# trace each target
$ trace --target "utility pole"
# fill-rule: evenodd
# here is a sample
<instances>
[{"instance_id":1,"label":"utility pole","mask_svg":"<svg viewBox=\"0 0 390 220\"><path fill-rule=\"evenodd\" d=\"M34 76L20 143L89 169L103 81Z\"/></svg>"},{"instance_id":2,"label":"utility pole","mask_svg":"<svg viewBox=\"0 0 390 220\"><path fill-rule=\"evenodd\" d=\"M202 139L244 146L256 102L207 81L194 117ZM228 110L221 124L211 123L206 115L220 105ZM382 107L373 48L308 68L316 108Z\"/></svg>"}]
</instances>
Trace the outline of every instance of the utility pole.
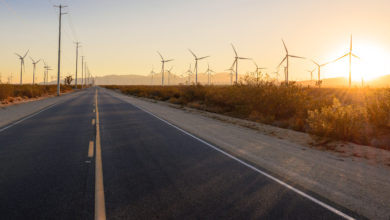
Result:
<instances>
[{"instance_id":1,"label":"utility pole","mask_svg":"<svg viewBox=\"0 0 390 220\"><path fill-rule=\"evenodd\" d=\"M87 63L85 60L84 69L84 79L85 77L84 82L85 86L87 86Z\"/></svg>"},{"instance_id":2,"label":"utility pole","mask_svg":"<svg viewBox=\"0 0 390 220\"><path fill-rule=\"evenodd\" d=\"M75 81L75 89L77 89L78 72L78 51L80 43L81 42L75 42L76 46L76 66Z\"/></svg>"},{"instance_id":3,"label":"utility pole","mask_svg":"<svg viewBox=\"0 0 390 220\"><path fill-rule=\"evenodd\" d=\"M81 85L83 89L84 83L84 78L83 80L84 74L84 56L81 56L82 60L82 70Z\"/></svg>"},{"instance_id":4,"label":"utility pole","mask_svg":"<svg viewBox=\"0 0 390 220\"><path fill-rule=\"evenodd\" d=\"M60 73L61 55L61 23L62 15L68 14L66 13L62 13L62 9L68 7L61 4L53 7L58 7L59 9L59 36L58 53L58 65L57 82L57 96L60 96Z\"/></svg>"}]
</instances>

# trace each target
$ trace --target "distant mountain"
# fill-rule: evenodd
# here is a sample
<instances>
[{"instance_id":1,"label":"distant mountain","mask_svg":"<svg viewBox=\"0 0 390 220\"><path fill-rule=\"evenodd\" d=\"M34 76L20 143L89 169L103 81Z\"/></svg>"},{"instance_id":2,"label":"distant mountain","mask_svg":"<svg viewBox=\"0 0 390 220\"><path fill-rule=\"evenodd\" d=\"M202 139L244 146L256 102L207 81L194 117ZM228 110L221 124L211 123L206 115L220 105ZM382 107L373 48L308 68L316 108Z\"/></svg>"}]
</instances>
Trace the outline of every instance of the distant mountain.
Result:
<instances>
[{"instance_id":1,"label":"distant mountain","mask_svg":"<svg viewBox=\"0 0 390 220\"><path fill-rule=\"evenodd\" d=\"M162 81L161 74L155 74L152 78L151 76L135 75L109 75L95 78L98 85L161 85ZM190 78L187 76L181 76L174 74L171 75L165 74L164 83L165 85L172 84L188 84L188 82L195 83L195 75L193 74ZM210 84L226 84L230 83L230 75L227 73L219 73L217 74L213 74L210 78ZM207 74L202 73L198 73L198 82L202 84L208 84L208 78Z\"/></svg>"},{"instance_id":2,"label":"distant mountain","mask_svg":"<svg viewBox=\"0 0 390 220\"><path fill-rule=\"evenodd\" d=\"M135 75L109 75L95 78L98 85L161 85L161 74L157 74L152 77L151 76ZM343 77L338 77L334 78L326 78L322 80L322 87L344 87L348 86L348 79ZM175 85L180 84L188 84L189 80L189 76L180 76L173 73L169 78L167 73L164 80L164 85L173 84ZM216 85L226 85L230 84L230 73L218 73L211 76L210 83ZM365 82L365 86L378 87L390 87L390 75L386 75L373 80L367 81ZM198 82L207 86L208 82L208 75L203 73L198 73ZM315 80L311 81L301 81L296 83L306 86L315 86ZM352 86L360 87L362 82L352 82ZM190 76L190 82L193 83L195 82L195 75ZM233 75L233 82L235 81L235 77ZM243 78L243 75L239 76Z\"/></svg>"},{"instance_id":3,"label":"distant mountain","mask_svg":"<svg viewBox=\"0 0 390 220\"><path fill-rule=\"evenodd\" d=\"M326 78L322 80L322 87L344 87L348 86L348 79L343 77L338 77L334 78ZM364 82L364 86L375 87L390 87L390 75L385 75L372 80L366 81ZM315 86L315 82L314 80L312 81L299 81L298 83L305 86L312 85L310 86ZM353 87L358 86L356 87L361 87L362 83L362 82L353 81L352 84Z\"/></svg>"}]
</instances>

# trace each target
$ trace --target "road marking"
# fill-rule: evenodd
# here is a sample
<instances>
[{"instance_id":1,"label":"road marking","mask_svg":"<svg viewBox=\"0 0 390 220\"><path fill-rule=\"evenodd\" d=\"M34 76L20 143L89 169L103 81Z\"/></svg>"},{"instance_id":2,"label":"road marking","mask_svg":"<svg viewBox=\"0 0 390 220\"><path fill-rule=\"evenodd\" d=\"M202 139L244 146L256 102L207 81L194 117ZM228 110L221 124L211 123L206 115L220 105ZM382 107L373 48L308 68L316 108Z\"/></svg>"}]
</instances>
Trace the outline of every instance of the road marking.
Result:
<instances>
[{"instance_id":1,"label":"road marking","mask_svg":"<svg viewBox=\"0 0 390 220\"><path fill-rule=\"evenodd\" d=\"M96 88L95 98L96 108L96 145L95 166L95 220L105 220L106 218L105 204L104 191L103 179L102 160L101 153L100 132L99 116L98 103L98 92Z\"/></svg>"},{"instance_id":2,"label":"road marking","mask_svg":"<svg viewBox=\"0 0 390 220\"><path fill-rule=\"evenodd\" d=\"M50 105L47 107L39 111L32 114L17 121L12 123L9 125L0 129L0 132L2 132L7 129L12 127L22 122L39 114L47 110L52 108L61 103L63 102L57 102L57 103Z\"/></svg>"},{"instance_id":3,"label":"road marking","mask_svg":"<svg viewBox=\"0 0 390 220\"><path fill-rule=\"evenodd\" d=\"M92 124L94 127L95 123L95 119L92 119Z\"/></svg>"},{"instance_id":4,"label":"road marking","mask_svg":"<svg viewBox=\"0 0 390 220\"><path fill-rule=\"evenodd\" d=\"M346 219L351 220L352 220L356 219L352 217L333 207L311 196L300 190L295 188L287 183L286 183L279 179L261 170L230 154L200 138L194 135L167 121L166 120L159 117L149 111L144 109L144 108L137 106L131 103L133 106L141 110L176 129L193 138L213 149L238 162L247 167L261 174L274 181L287 188L308 199L317 204L338 215Z\"/></svg>"},{"instance_id":5,"label":"road marking","mask_svg":"<svg viewBox=\"0 0 390 220\"><path fill-rule=\"evenodd\" d=\"M94 141L90 141L89 144L88 157L91 158L93 157L94 153Z\"/></svg>"}]
</instances>

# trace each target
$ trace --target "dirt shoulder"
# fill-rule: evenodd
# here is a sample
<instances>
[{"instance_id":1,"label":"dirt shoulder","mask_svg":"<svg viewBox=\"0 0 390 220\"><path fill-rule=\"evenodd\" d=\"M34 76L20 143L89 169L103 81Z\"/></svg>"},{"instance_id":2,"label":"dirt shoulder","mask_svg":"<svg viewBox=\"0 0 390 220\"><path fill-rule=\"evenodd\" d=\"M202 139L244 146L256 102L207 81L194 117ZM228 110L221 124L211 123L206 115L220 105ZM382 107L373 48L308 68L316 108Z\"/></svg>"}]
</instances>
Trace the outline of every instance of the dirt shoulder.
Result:
<instances>
[{"instance_id":1,"label":"dirt shoulder","mask_svg":"<svg viewBox=\"0 0 390 220\"><path fill-rule=\"evenodd\" d=\"M65 101L78 95L82 91L78 91L74 92L63 93L60 97L54 96L48 96L32 99L22 99L16 102L10 104L6 104L0 105L0 128L10 124L20 119L32 114L59 102Z\"/></svg>"},{"instance_id":2,"label":"dirt shoulder","mask_svg":"<svg viewBox=\"0 0 390 220\"><path fill-rule=\"evenodd\" d=\"M254 164L287 181L298 185L306 190L313 192L329 200L371 219L390 219L390 159L390 152L382 149L342 142L322 143L315 140L308 134L229 117L170 104L153 100L141 99L123 95L110 90L106 90L109 94L146 110L176 125L201 138L210 142L235 155Z\"/></svg>"}]
</instances>

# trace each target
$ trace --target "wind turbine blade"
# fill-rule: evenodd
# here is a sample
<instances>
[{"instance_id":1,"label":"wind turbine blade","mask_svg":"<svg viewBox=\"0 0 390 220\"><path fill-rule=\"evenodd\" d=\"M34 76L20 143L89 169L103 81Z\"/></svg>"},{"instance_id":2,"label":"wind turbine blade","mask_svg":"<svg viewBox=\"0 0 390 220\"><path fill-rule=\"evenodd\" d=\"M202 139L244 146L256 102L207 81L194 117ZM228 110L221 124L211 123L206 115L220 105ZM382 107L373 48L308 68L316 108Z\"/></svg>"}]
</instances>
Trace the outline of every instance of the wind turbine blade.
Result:
<instances>
[{"instance_id":1,"label":"wind turbine blade","mask_svg":"<svg viewBox=\"0 0 390 220\"><path fill-rule=\"evenodd\" d=\"M23 57L24 59L26 57L29 52L29 48L28 50Z\"/></svg>"},{"instance_id":2,"label":"wind turbine blade","mask_svg":"<svg viewBox=\"0 0 390 220\"><path fill-rule=\"evenodd\" d=\"M236 56L238 56L237 53L237 52L233 44L231 44L232 47Z\"/></svg>"},{"instance_id":3,"label":"wind turbine blade","mask_svg":"<svg viewBox=\"0 0 390 220\"><path fill-rule=\"evenodd\" d=\"M352 53L351 54L352 56L358 59L362 59L356 55Z\"/></svg>"},{"instance_id":4,"label":"wind turbine blade","mask_svg":"<svg viewBox=\"0 0 390 220\"><path fill-rule=\"evenodd\" d=\"M200 60L210 57L211 56L205 56L203 57L197 59Z\"/></svg>"},{"instance_id":5,"label":"wind turbine blade","mask_svg":"<svg viewBox=\"0 0 390 220\"><path fill-rule=\"evenodd\" d=\"M163 61L164 59L160 52L158 50L157 52L161 58Z\"/></svg>"},{"instance_id":6,"label":"wind turbine blade","mask_svg":"<svg viewBox=\"0 0 390 220\"><path fill-rule=\"evenodd\" d=\"M315 61L311 59L311 60L315 65L320 66L320 64Z\"/></svg>"},{"instance_id":7,"label":"wind turbine blade","mask_svg":"<svg viewBox=\"0 0 390 220\"><path fill-rule=\"evenodd\" d=\"M277 68L279 68L287 58L287 56L284 57L284 58L280 63Z\"/></svg>"},{"instance_id":8,"label":"wind turbine blade","mask_svg":"<svg viewBox=\"0 0 390 220\"><path fill-rule=\"evenodd\" d=\"M34 65L35 62L33 58L29 57L33 63Z\"/></svg>"},{"instance_id":9,"label":"wind turbine blade","mask_svg":"<svg viewBox=\"0 0 390 220\"><path fill-rule=\"evenodd\" d=\"M307 58L299 56L291 55L287 55L290 57L295 58L305 59Z\"/></svg>"},{"instance_id":10,"label":"wind turbine blade","mask_svg":"<svg viewBox=\"0 0 390 220\"><path fill-rule=\"evenodd\" d=\"M230 69L234 69L233 68L236 64L237 60L234 60L234 61Z\"/></svg>"},{"instance_id":11,"label":"wind turbine blade","mask_svg":"<svg viewBox=\"0 0 390 220\"><path fill-rule=\"evenodd\" d=\"M14 54L16 55L20 58L22 58L22 56L17 53Z\"/></svg>"},{"instance_id":12,"label":"wind turbine blade","mask_svg":"<svg viewBox=\"0 0 390 220\"><path fill-rule=\"evenodd\" d=\"M335 62L349 55L348 53L344 55L330 62Z\"/></svg>"},{"instance_id":13,"label":"wind turbine blade","mask_svg":"<svg viewBox=\"0 0 390 220\"><path fill-rule=\"evenodd\" d=\"M258 69L258 66L256 62L252 59L253 62L257 69Z\"/></svg>"},{"instance_id":14,"label":"wind turbine blade","mask_svg":"<svg viewBox=\"0 0 390 220\"><path fill-rule=\"evenodd\" d=\"M288 53L288 50L285 43L283 39L282 40L286 53Z\"/></svg>"},{"instance_id":15,"label":"wind turbine blade","mask_svg":"<svg viewBox=\"0 0 390 220\"><path fill-rule=\"evenodd\" d=\"M196 60L197 58L197 57L194 52L189 49L188 49L191 54L193 55Z\"/></svg>"},{"instance_id":16,"label":"wind turbine blade","mask_svg":"<svg viewBox=\"0 0 390 220\"><path fill-rule=\"evenodd\" d=\"M250 60L252 58L239 57L237 58L239 59L246 60Z\"/></svg>"},{"instance_id":17,"label":"wind turbine blade","mask_svg":"<svg viewBox=\"0 0 390 220\"><path fill-rule=\"evenodd\" d=\"M37 64L42 60L40 59L35 63Z\"/></svg>"},{"instance_id":18,"label":"wind turbine blade","mask_svg":"<svg viewBox=\"0 0 390 220\"><path fill-rule=\"evenodd\" d=\"M318 66L322 67L328 65L330 62L325 63Z\"/></svg>"},{"instance_id":19,"label":"wind turbine blade","mask_svg":"<svg viewBox=\"0 0 390 220\"><path fill-rule=\"evenodd\" d=\"M166 60L163 62L170 62L175 60L173 59L169 59L171 60Z\"/></svg>"}]
</instances>

